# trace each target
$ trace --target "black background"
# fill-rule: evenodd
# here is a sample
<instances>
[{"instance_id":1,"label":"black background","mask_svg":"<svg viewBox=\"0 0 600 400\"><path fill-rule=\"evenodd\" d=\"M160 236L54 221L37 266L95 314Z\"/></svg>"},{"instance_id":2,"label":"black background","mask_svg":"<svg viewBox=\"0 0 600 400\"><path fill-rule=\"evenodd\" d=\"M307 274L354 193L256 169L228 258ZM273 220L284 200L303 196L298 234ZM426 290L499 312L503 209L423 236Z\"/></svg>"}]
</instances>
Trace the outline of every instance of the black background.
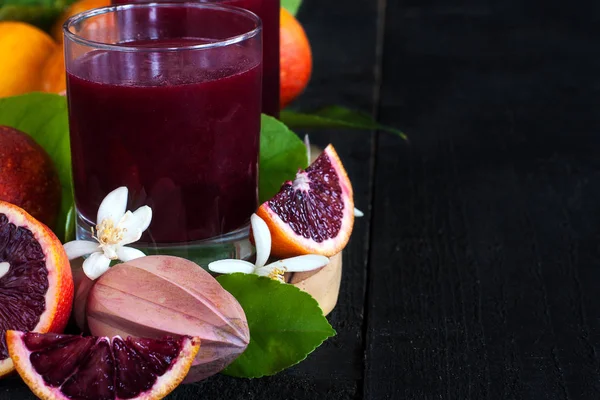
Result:
<instances>
[{"instance_id":1,"label":"black background","mask_svg":"<svg viewBox=\"0 0 600 400\"><path fill-rule=\"evenodd\" d=\"M372 113L382 122L403 129L410 137L410 144L388 133L339 131L312 133L311 140L321 145L333 142L354 183L356 205L367 214L358 221L350 244L344 254L344 274L339 303L329 319L339 333L298 366L276 376L252 381L216 376L198 384L179 387L169 399L583 399L600 399L600 133L600 2L454 0L305 0L299 16L312 42L315 62L312 84L297 105L304 109L337 103ZM35 398L16 378L0 381L0 400Z\"/></svg>"}]
</instances>

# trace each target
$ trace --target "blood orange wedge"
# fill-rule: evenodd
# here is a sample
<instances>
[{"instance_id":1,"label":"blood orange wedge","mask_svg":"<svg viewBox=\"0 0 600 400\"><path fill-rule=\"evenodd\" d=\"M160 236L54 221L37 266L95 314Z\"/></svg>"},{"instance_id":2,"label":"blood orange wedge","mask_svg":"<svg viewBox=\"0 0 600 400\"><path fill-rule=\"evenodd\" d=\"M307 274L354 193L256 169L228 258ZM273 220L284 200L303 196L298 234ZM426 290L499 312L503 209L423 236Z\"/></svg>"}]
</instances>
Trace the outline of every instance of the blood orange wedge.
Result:
<instances>
[{"instance_id":1,"label":"blood orange wedge","mask_svg":"<svg viewBox=\"0 0 600 400\"><path fill-rule=\"evenodd\" d=\"M272 255L283 258L306 254L316 254L331 256L338 253L346 246L353 228L354 220L354 211L353 190L347 174L333 146L329 145L323 152L306 170L298 172L294 181L284 183L279 193L259 207L257 213L268 225L272 238Z\"/></svg>"},{"instance_id":2,"label":"blood orange wedge","mask_svg":"<svg viewBox=\"0 0 600 400\"><path fill-rule=\"evenodd\" d=\"M161 399L173 390L185 377L200 346L199 339L185 336L177 339L167 338L156 340L129 337L125 340L118 336L111 339L104 337L85 337L73 335L26 333L15 331L7 331L6 337L10 355L20 376L35 394L42 400L84 400L142 399L146 400Z\"/></svg>"},{"instance_id":3,"label":"blood orange wedge","mask_svg":"<svg viewBox=\"0 0 600 400\"><path fill-rule=\"evenodd\" d=\"M71 310L73 298L73 283L69 261L61 243L49 229L19 207L0 200L0 377L12 371L14 366L8 355L5 338L5 331L11 329L16 330L46 332L62 332L68 320Z\"/></svg>"}]
</instances>

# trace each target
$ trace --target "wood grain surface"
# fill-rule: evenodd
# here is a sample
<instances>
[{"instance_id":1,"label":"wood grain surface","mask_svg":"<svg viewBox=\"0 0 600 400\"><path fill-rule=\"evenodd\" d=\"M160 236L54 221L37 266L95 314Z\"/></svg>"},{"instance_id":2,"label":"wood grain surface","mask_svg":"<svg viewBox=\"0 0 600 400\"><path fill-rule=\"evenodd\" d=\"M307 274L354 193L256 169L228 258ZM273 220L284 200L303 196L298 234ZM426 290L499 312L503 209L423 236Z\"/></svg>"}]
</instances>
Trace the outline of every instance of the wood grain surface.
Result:
<instances>
[{"instance_id":1,"label":"wood grain surface","mask_svg":"<svg viewBox=\"0 0 600 400\"><path fill-rule=\"evenodd\" d=\"M338 333L299 365L275 377L249 381L218 376L197 384L179 387L170 400L207 399L369 399L546 399L567 400L600 398L600 32L598 2L555 2L458 0L305 0L299 16L312 42L315 64L313 81L298 105L305 109L336 103L369 112L385 123L402 129L411 137L408 144L392 134L377 132L331 131L311 133L311 141L321 146L333 142L353 181L357 207L365 211L344 254L344 271L338 305L328 317ZM16 378L0 381L0 400L35 398Z\"/></svg>"},{"instance_id":2,"label":"wood grain surface","mask_svg":"<svg viewBox=\"0 0 600 400\"><path fill-rule=\"evenodd\" d=\"M554 2L534 6L532 2L430 1L387 1L382 93L380 115L384 123L401 125L412 139L408 148L386 134L378 137L367 309L367 363L365 399L596 399L600 397L599 351L600 305L597 294L600 281L599 245L600 223L600 119L598 29L596 24L597 4L587 3L565 8Z\"/></svg>"}]
</instances>

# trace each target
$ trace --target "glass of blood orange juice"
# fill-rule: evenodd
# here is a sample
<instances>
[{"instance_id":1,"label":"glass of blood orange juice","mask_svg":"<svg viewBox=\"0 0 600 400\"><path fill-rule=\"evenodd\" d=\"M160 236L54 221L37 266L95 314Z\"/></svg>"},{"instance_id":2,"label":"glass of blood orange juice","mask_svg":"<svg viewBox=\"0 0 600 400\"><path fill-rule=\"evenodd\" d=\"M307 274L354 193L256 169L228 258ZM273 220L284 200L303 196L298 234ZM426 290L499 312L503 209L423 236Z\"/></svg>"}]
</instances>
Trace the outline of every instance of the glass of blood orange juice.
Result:
<instances>
[{"instance_id":1,"label":"glass of blood orange juice","mask_svg":"<svg viewBox=\"0 0 600 400\"><path fill-rule=\"evenodd\" d=\"M221 5L194 3L149 3L113 6L92 10L73 17L65 25L65 45L71 148L78 238L88 238L99 206L104 197L117 187L126 186L129 190L128 209L134 210L143 204L153 208L153 221L139 243L144 247L166 253L190 256L190 251L208 255L204 262L215 257L234 256L240 242L247 239L249 218L257 207L258 161L262 82L261 21L256 15L243 9ZM134 20L137 24L123 24Z\"/></svg>"}]
</instances>

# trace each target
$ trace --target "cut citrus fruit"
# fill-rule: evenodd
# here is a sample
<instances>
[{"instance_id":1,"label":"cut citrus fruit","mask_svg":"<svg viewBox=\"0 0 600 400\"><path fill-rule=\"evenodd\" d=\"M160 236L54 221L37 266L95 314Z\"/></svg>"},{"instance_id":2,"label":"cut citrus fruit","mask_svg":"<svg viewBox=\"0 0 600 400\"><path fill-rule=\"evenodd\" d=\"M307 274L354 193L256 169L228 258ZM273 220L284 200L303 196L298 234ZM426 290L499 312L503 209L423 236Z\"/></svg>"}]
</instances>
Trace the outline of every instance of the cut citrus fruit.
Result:
<instances>
[{"instance_id":1,"label":"cut citrus fruit","mask_svg":"<svg viewBox=\"0 0 600 400\"><path fill-rule=\"evenodd\" d=\"M13 364L8 355L4 332L10 329L16 330L46 332L61 332L67 323L71 310L73 295L73 283L70 266L62 244L48 228L16 205L0 201L0 377L13 370Z\"/></svg>"},{"instance_id":2,"label":"cut citrus fruit","mask_svg":"<svg viewBox=\"0 0 600 400\"><path fill-rule=\"evenodd\" d=\"M100 399L104 400L121 399L142 399L146 400L161 399L172 391L185 377L200 346L199 339L185 336L180 338L166 338L158 340L129 337L125 340L118 336L111 339L104 337L85 337L74 335L27 333L16 331L7 331L6 337L10 355L21 378L40 399L47 400Z\"/></svg>"},{"instance_id":3,"label":"cut citrus fruit","mask_svg":"<svg viewBox=\"0 0 600 400\"><path fill-rule=\"evenodd\" d=\"M257 213L268 225L272 238L272 255L279 257L289 257L306 254L316 254L331 256L338 253L346 246L353 228L354 218L353 190L345 170L333 146L329 145L323 152L306 170L298 172L294 181L284 183L279 193L259 207Z\"/></svg>"}]
</instances>

